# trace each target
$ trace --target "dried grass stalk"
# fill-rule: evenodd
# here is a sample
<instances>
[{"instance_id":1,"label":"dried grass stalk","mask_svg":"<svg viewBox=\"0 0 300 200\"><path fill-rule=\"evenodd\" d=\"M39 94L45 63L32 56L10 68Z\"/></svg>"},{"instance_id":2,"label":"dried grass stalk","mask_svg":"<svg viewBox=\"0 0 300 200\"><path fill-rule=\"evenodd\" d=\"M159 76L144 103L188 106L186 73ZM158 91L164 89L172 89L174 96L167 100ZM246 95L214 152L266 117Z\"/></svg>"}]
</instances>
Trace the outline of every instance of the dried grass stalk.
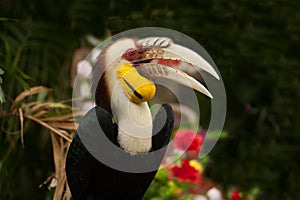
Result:
<instances>
[{"instance_id":1,"label":"dried grass stalk","mask_svg":"<svg viewBox=\"0 0 300 200\"><path fill-rule=\"evenodd\" d=\"M53 151L53 155L55 167L55 177L57 182L56 183L56 189L54 195L53 200L61 200L63 196L65 188L66 183L65 164L65 154L66 154L63 143L64 142L62 138L57 135L53 133L51 133L51 139Z\"/></svg>"},{"instance_id":2,"label":"dried grass stalk","mask_svg":"<svg viewBox=\"0 0 300 200\"><path fill-rule=\"evenodd\" d=\"M51 122L51 121L53 122L58 121L62 121L66 120L71 119L73 118L73 114L71 113L72 114L67 114L62 116L58 116L43 118L43 121L46 121Z\"/></svg>"},{"instance_id":3,"label":"dried grass stalk","mask_svg":"<svg viewBox=\"0 0 300 200\"><path fill-rule=\"evenodd\" d=\"M21 132L20 130L21 139L21 143L23 148L25 148L24 141L24 123L23 112L21 108L18 109L19 113L20 125Z\"/></svg>"},{"instance_id":4,"label":"dried grass stalk","mask_svg":"<svg viewBox=\"0 0 300 200\"><path fill-rule=\"evenodd\" d=\"M37 118L31 116L27 116L26 114L26 118L31 119L31 120L36 122L46 128L52 131L63 138L69 142L73 141L72 140L70 136L68 135L63 134L62 132L48 124L44 122Z\"/></svg>"},{"instance_id":5,"label":"dried grass stalk","mask_svg":"<svg viewBox=\"0 0 300 200\"><path fill-rule=\"evenodd\" d=\"M20 95L19 94L13 102L9 112L1 113L0 117L11 116L18 116L20 121L21 144L24 148L24 119L33 121L50 130L51 140L53 151L53 159L55 168L55 172L44 181L40 186L47 185L51 188L55 187L55 190L53 200L71 200L71 194L67 184L67 181L65 171L65 161L68 149L72 140L75 131L78 126L75 122L74 117L84 116L79 112L75 112L72 107L62 102L58 102L44 101L46 102L36 101L26 102L25 98L29 96L44 92L50 93L51 89L42 86L38 86L22 92Z\"/></svg>"},{"instance_id":6,"label":"dried grass stalk","mask_svg":"<svg viewBox=\"0 0 300 200\"><path fill-rule=\"evenodd\" d=\"M18 104L25 98L28 96L36 94L43 92L47 92L51 91L51 89L41 86L35 86L37 87L33 87L28 90L23 91L23 92L16 97L10 109L11 111L15 109Z\"/></svg>"}]
</instances>

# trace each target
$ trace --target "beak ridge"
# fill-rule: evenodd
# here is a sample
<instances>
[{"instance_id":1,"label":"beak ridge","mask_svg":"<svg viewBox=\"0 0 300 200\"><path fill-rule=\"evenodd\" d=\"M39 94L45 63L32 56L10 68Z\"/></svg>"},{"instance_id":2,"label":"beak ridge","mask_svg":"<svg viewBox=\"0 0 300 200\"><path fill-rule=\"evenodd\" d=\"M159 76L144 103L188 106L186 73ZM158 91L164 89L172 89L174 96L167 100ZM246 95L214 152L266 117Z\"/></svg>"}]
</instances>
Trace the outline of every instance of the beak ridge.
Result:
<instances>
[{"instance_id":1,"label":"beak ridge","mask_svg":"<svg viewBox=\"0 0 300 200\"><path fill-rule=\"evenodd\" d=\"M163 49L164 53L163 57L167 59L179 59L185 62L192 64L195 68L199 70L203 70L209 73L217 79L219 80L220 78L219 76L212 66L202 57L197 53L192 50L181 45L175 44L170 38L164 37L150 37L142 39L141 39L137 41L137 46L141 47L142 48L150 48L154 47L161 48Z\"/></svg>"}]
</instances>

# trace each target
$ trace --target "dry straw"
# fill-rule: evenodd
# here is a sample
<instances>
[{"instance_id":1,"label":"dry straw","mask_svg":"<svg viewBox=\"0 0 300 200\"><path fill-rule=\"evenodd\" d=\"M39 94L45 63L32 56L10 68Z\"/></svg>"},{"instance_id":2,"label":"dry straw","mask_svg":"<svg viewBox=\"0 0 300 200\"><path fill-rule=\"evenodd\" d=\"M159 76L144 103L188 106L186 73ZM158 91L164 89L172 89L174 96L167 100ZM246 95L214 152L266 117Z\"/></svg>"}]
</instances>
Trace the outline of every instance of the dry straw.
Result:
<instances>
[{"instance_id":1,"label":"dry straw","mask_svg":"<svg viewBox=\"0 0 300 200\"><path fill-rule=\"evenodd\" d=\"M41 86L36 87L33 87L28 90L24 91L16 97L8 112L4 111L0 113L0 117L18 116L20 121L20 137L22 146L25 147L24 134L24 124L26 120L30 120L51 131L50 132L53 154L53 159L55 167L53 174L47 178L44 182L40 184L40 187L46 186L50 189L55 187L55 192L52 200L68 200L72 198L67 184L65 170L65 161L68 149L73 137L75 131L78 125L74 120L74 116L82 116L82 113L74 111L72 107L65 103L69 101L59 102L55 102L47 99L43 101L37 100L39 98L32 98L42 93L49 97L51 93L51 89Z\"/></svg>"}]
</instances>

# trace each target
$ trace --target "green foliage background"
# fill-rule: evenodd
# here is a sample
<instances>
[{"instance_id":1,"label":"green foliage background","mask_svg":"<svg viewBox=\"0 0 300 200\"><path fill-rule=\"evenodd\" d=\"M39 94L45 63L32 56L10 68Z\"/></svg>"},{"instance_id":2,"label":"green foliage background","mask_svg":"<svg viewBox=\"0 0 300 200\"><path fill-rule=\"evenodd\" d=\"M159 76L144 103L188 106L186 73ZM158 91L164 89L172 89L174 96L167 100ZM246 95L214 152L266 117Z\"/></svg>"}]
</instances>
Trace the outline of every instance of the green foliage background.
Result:
<instances>
[{"instance_id":1,"label":"green foliage background","mask_svg":"<svg viewBox=\"0 0 300 200\"><path fill-rule=\"evenodd\" d=\"M235 186L243 191L247 191L254 187L259 187L263 192L263 199L300 199L299 147L300 137L299 130L300 98L300 0L234 1L221 0L205 1L173 1L85 0L44 1L40 0L1 0L0 5L0 66L6 73L1 75L2 87L8 102L10 97L14 98L23 88L36 85L43 85L53 88L57 99L71 98L71 90L68 79L72 55L76 48L89 46L85 38L88 33L103 39L109 33L113 34L133 28L145 26L156 26L170 28L185 33L199 42L210 54L218 66L224 80L228 101L228 110L225 128L229 134L228 138L218 142L210 156L211 160L205 174L226 189ZM31 123L26 126L25 144L26 148L22 150L18 136L7 135L2 129L16 131L18 124L17 120L1 119L0 152L0 199L49 199L49 192L45 189L38 189L38 186L52 170L50 147L47 134L36 134L43 130ZM248 112L245 108L245 104L251 104L253 109ZM7 103L3 103L2 110L7 109Z\"/></svg>"}]
</instances>

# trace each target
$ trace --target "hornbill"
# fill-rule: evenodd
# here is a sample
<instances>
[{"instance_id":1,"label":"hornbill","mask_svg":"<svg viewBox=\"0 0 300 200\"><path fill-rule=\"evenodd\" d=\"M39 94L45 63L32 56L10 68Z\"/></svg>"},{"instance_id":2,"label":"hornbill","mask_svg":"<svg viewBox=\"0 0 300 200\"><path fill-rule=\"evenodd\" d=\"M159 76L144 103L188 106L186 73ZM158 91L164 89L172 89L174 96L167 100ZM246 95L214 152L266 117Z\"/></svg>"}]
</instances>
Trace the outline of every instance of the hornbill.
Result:
<instances>
[{"instance_id":1,"label":"hornbill","mask_svg":"<svg viewBox=\"0 0 300 200\"><path fill-rule=\"evenodd\" d=\"M74 200L98 199L105 200L109 199L136 200L141 199L152 181L159 167L171 136L173 125L173 111L168 104L162 105L153 120L147 101L151 100L155 96L156 88L152 80L157 79L167 80L187 86L203 93L212 98L210 92L200 83L182 71L178 67L179 62L189 63L185 67L192 67L206 71L218 79L218 75L207 61L195 52L183 46L174 43L171 39L163 37L150 37L145 39L125 38L119 39L106 47L99 56L94 68L92 82L92 89L94 90L96 106L87 113L81 121L68 151L66 162L66 168L67 180ZM114 165L119 161L120 167L112 166L95 155L101 151L114 161ZM143 164L142 168L152 165L152 170L131 170L127 168L122 170L122 165L127 165L135 169L136 163ZM107 144L104 140L109 142L114 148L107 149ZM99 135L104 135L100 141L96 139Z\"/></svg>"}]
</instances>

